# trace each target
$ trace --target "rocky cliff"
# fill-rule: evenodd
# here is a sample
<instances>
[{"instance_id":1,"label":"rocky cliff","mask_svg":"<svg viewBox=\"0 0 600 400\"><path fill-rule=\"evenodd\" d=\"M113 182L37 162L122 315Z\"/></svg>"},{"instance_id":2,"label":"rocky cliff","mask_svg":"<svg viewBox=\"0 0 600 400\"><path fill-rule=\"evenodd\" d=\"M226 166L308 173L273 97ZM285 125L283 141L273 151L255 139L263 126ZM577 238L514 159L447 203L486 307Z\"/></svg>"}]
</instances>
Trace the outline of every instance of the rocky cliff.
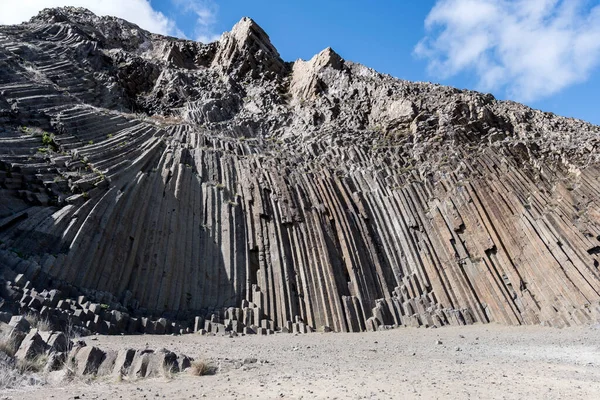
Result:
<instances>
[{"instance_id":1,"label":"rocky cliff","mask_svg":"<svg viewBox=\"0 0 600 400\"><path fill-rule=\"evenodd\" d=\"M308 61L283 62L266 33L247 17L215 43L205 44L152 34L118 18L98 17L81 8L47 9L23 25L0 27L0 261L6 281L21 273L40 289L59 289L110 300L135 313L184 319L227 312L242 325L278 330L302 324L305 330L359 331L389 325L425 326L485 322L562 326L599 320L600 282L600 127L534 110L519 104L495 100L491 95L399 80L345 60L328 47Z\"/></svg>"}]
</instances>

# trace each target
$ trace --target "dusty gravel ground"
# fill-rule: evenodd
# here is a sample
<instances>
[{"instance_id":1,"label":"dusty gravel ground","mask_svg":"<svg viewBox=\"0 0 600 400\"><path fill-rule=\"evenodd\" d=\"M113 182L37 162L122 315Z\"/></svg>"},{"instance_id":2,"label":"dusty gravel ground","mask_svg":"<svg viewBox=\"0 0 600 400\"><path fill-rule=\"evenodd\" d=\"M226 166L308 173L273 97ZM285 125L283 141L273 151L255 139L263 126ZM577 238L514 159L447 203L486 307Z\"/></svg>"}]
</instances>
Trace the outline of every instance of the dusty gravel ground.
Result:
<instances>
[{"instance_id":1,"label":"dusty gravel ground","mask_svg":"<svg viewBox=\"0 0 600 400\"><path fill-rule=\"evenodd\" d=\"M250 336L233 338L192 335L180 336L99 336L85 339L88 344L106 349L162 347L198 358L213 360L221 369L216 375L196 377L183 373L167 378L117 382L114 378L100 378L88 383L78 382L62 387L45 387L1 393L0 398L15 399L151 399L156 398L179 399L198 398L221 399L315 399L409 399L413 398L430 399L442 398L463 399L600 399L600 326L560 329L537 327L506 327L494 325L429 329L406 328L374 333L340 334L336 333L300 335L280 334L263 337ZM256 358L257 363L241 365L240 360Z\"/></svg>"}]
</instances>

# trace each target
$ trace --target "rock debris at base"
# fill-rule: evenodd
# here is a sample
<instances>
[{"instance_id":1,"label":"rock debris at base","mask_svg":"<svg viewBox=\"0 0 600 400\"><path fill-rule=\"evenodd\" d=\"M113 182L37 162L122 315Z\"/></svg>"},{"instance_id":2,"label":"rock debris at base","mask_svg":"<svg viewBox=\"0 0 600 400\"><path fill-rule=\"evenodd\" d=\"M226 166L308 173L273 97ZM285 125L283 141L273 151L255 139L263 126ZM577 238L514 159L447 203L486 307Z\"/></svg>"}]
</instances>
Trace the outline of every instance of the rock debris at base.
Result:
<instances>
[{"instance_id":1,"label":"rock debris at base","mask_svg":"<svg viewBox=\"0 0 600 400\"><path fill-rule=\"evenodd\" d=\"M147 347L141 350L127 349L105 351L98 347L87 345L86 341L68 337L61 331L41 331L37 329L30 329L28 325L23 325L23 316L13 316L8 324L0 322L0 338L5 344L8 339L17 351L13 354L6 353L4 346L0 351L0 360L3 376L0 386L3 390L21 387L20 380L30 378L39 379L39 384L66 384L77 378L92 378L108 376L118 379L136 380L155 377L168 377L172 374L187 371L192 365L193 359L182 354L177 354L165 349L154 350ZM11 381L5 378L13 370L16 378ZM245 363L240 361L240 367Z\"/></svg>"}]
</instances>

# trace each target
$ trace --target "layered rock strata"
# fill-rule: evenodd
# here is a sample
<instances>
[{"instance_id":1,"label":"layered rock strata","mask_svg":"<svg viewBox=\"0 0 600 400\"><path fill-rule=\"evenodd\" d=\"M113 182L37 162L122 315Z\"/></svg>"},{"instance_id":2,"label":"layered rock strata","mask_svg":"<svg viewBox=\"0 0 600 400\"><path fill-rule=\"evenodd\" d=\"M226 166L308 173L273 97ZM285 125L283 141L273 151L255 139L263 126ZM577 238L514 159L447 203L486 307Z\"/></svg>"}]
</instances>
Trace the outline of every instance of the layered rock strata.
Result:
<instances>
[{"instance_id":1,"label":"layered rock strata","mask_svg":"<svg viewBox=\"0 0 600 400\"><path fill-rule=\"evenodd\" d=\"M264 31L251 19L244 19L216 43L204 44L151 34L123 20L97 16L81 8L46 9L26 24L0 27L0 260L7 281L23 273L39 290L69 287L90 295L108 292L128 310L189 321L199 315L210 325L240 320L239 329L360 331L382 327L484 323L570 325L599 320L600 264L600 127L496 100L489 95L430 84L401 81L345 60L328 48L309 61L284 62Z\"/></svg>"}]
</instances>

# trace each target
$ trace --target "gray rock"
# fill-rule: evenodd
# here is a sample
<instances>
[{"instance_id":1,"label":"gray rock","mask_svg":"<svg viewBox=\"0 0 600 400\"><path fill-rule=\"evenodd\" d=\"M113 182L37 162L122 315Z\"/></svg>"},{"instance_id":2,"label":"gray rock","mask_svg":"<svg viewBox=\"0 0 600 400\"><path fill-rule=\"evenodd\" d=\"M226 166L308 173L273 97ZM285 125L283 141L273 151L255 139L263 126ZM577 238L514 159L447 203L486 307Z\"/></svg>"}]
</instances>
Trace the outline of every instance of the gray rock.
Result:
<instances>
[{"instance_id":1,"label":"gray rock","mask_svg":"<svg viewBox=\"0 0 600 400\"><path fill-rule=\"evenodd\" d=\"M111 374L114 370L118 356L118 352L110 350L106 351L104 359L98 369L97 375L102 376Z\"/></svg>"},{"instance_id":2,"label":"gray rock","mask_svg":"<svg viewBox=\"0 0 600 400\"><path fill-rule=\"evenodd\" d=\"M61 370L64 366L67 360L68 352L50 352L48 355L48 359L44 371L45 373L49 373L49 372Z\"/></svg>"},{"instance_id":3,"label":"gray rock","mask_svg":"<svg viewBox=\"0 0 600 400\"><path fill-rule=\"evenodd\" d=\"M30 323L26 320L24 316L14 316L10 319L9 323L9 327L14 330L26 333L29 332L30 328L31 328Z\"/></svg>"},{"instance_id":4,"label":"gray rock","mask_svg":"<svg viewBox=\"0 0 600 400\"><path fill-rule=\"evenodd\" d=\"M8 324L9 324L12 318L13 317L11 313L7 312L0 312L0 322L2 322Z\"/></svg>"},{"instance_id":5,"label":"gray rock","mask_svg":"<svg viewBox=\"0 0 600 400\"><path fill-rule=\"evenodd\" d=\"M64 333L60 332L39 332L40 335L48 347L48 351L53 352L66 352L70 350L71 344L69 340Z\"/></svg>"},{"instance_id":6,"label":"gray rock","mask_svg":"<svg viewBox=\"0 0 600 400\"><path fill-rule=\"evenodd\" d=\"M175 320L186 321L196 331L270 334L274 331L308 333L325 326L334 331L375 331L397 326L424 327L494 322L515 325L542 323L559 327L600 321L598 232L600 145L600 128L582 121L560 117L485 94L421 82L402 81L346 60L329 47L307 61L284 62L263 29L246 17L215 43L205 44L153 34L119 18L100 17L82 8L45 9L25 24L0 27L0 185L2 238L0 261L15 279L10 298L16 309L46 307L63 328L70 322L107 334L128 333L166 334L182 332ZM128 323L123 304L136 312Z\"/></svg>"},{"instance_id":7,"label":"gray rock","mask_svg":"<svg viewBox=\"0 0 600 400\"><path fill-rule=\"evenodd\" d=\"M194 333L196 333L203 329L204 323L204 318L197 316L194 321Z\"/></svg>"},{"instance_id":8,"label":"gray rock","mask_svg":"<svg viewBox=\"0 0 600 400\"><path fill-rule=\"evenodd\" d=\"M22 360L28 359L32 359L45 353L48 347L42 338L39 334L37 330L33 329L24 338L15 355L15 358Z\"/></svg>"},{"instance_id":9,"label":"gray rock","mask_svg":"<svg viewBox=\"0 0 600 400\"><path fill-rule=\"evenodd\" d=\"M136 355L136 351L132 349L126 349L124 350L119 350L119 351L115 360L115 366L114 364L113 374L117 375L126 376L128 375L130 367L132 364Z\"/></svg>"},{"instance_id":10,"label":"gray rock","mask_svg":"<svg viewBox=\"0 0 600 400\"><path fill-rule=\"evenodd\" d=\"M131 366L129 370L129 379L137 379L142 378L147 376L148 371L148 367L152 359L154 352L151 350L145 350L141 351L137 351L132 362Z\"/></svg>"},{"instance_id":11,"label":"gray rock","mask_svg":"<svg viewBox=\"0 0 600 400\"><path fill-rule=\"evenodd\" d=\"M152 377L163 376L165 373L167 371L175 373L180 371L178 356L174 353L164 349L161 349L154 353L152 353L144 376L147 377Z\"/></svg>"},{"instance_id":12,"label":"gray rock","mask_svg":"<svg viewBox=\"0 0 600 400\"><path fill-rule=\"evenodd\" d=\"M86 346L77 351L74 357L76 366L75 370L77 375L81 376L86 375L93 375L97 374L100 367L106 356L105 352L96 347Z\"/></svg>"},{"instance_id":13,"label":"gray rock","mask_svg":"<svg viewBox=\"0 0 600 400\"><path fill-rule=\"evenodd\" d=\"M184 355L179 355L177 359L178 364L179 368L180 371L184 371L189 368L191 367L191 365L192 359Z\"/></svg>"}]
</instances>

